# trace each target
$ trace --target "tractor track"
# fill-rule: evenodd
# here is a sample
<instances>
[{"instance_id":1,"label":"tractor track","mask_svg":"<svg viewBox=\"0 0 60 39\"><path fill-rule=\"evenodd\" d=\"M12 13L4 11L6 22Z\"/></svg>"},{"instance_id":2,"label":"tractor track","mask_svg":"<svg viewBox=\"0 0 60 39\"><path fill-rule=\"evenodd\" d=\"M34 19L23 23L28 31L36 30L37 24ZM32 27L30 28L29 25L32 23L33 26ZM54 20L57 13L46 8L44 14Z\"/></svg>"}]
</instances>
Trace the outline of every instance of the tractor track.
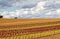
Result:
<instances>
[{"instance_id":1,"label":"tractor track","mask_svg":"<svg viewBox=\"0 0 60 39\"><path fill-rule=\"evenodd\" d=\"M56 30L60 30L60 26L51 26L53 27L49 26L51 27L46 27L42 28L44 27L40 28L35 28L29 29L25 29L19 30L21 29L15 30L0 30L0 37L6 37L19 35L29 34L34 33L47 31Z\"/></svg>"}]
</instances>

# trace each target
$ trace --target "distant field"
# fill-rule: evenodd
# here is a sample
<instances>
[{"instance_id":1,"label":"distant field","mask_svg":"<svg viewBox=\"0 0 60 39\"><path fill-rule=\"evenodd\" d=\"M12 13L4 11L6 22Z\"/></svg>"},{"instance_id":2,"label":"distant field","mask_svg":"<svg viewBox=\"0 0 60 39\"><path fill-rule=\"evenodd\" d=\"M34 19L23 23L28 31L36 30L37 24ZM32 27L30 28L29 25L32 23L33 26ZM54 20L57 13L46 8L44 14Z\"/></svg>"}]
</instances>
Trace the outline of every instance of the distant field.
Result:
<instances>
[{"instance_id":1,"label":"distant field","mask_svg":"<svg viewBox=\"0 0 60 39\"><path fill-rule=\"evenodd\" d=\"M46 19L41 18L43 19L0 19L0 39L48 39L46 38L51 39L60 39L59 35L60 37L60 19L58 18L51 19L53 18L49 19L45 18Z\"/></svg>"}]
</instances>

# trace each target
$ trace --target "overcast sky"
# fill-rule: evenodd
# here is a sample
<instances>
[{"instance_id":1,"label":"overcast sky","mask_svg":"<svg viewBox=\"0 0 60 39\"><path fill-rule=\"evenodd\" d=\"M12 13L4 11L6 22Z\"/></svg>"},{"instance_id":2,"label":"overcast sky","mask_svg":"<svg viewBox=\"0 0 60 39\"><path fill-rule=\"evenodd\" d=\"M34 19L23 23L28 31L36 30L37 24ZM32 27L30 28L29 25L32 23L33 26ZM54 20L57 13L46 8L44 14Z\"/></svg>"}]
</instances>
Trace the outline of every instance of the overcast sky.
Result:
<instances>
[{"instance_id":1,"label":"overcast sky","mask_svg":"<svg viewBox=\"0 0 60 39\"><path fill-rule=\"evenodd\" d=\"M0 15L3 15L3 18L12 18L16 17L21 18L60 18L60 0L0 0Z\"/></svg>"}]
</instances>

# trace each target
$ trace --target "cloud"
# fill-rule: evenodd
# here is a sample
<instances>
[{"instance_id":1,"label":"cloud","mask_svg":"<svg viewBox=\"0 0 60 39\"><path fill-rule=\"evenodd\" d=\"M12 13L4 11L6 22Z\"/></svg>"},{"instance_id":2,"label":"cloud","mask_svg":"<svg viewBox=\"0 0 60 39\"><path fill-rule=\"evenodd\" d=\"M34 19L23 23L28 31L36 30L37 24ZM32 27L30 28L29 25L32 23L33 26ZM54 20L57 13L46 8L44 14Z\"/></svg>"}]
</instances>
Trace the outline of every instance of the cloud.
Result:
<instances>
[{"instance_id":1,"label":"cloud","mask_svg":"<svg viewBox=\"0 0 60 39\"><path fill-rule=\"evenodd\" d=\"M15 0L0 0L0 7L1 5L0 9L1 7L4 8L9 7L13 7L13 5L11 5L17 1Z\"/></svg>"},{"instance_id":2,"label":"cloud","mask_svg":"<svg viewBox=\"0 0 60 39\"><path fill-rule=\"evenodd\" d=\"M37 3L35 7L23 9L23 10L24 11L18 10L21 11L20 13L20 17L21 15L21 12L24 13L22 15L22 17L28 18L26 17L31 18L56 18L60 17L57 13L59 12L56 11L60 9L60 2L59 4L57 0L53 1L55 0L51 1L53 0L49 1L41 1ZM28 14L25 14L25 10L26 12ZM26 11L26 9L27 9L27 10ZM60 13L59 13L59 14L60 14Z\"/></svg>"},{"instance_id":3,"label":"cloud","mask_svg":"<svg viewBox=\"0 0 60 39\"><path fill-rule=\"evenodd\" d=\"M0 8L5 9L5 10L3 10L3 12L0 14L4 16L4 18L14 18L14 17L18 17L18 18L59 18L60 17L60 0L14 0L12 1L12 0L4 0L3 2L2 0L0 1ZM2 6L3 6L3 7ZM9 10L10 10L10 11ZM8 12L9 11L9 12ZM8 17L7 16L8 16Z\"/></svg>"}]
</instances>

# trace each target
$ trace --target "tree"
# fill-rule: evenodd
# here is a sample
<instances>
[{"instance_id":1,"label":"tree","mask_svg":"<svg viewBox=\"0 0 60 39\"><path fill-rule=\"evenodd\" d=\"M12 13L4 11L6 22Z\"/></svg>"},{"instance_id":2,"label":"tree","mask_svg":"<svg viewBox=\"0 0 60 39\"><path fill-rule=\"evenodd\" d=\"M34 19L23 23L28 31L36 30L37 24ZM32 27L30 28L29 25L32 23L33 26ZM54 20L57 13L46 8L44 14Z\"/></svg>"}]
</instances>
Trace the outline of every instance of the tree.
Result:
<instances>
[{"instance_id":1,"label":"tree","mask_svg":"<svg viewBox=\"0 0 60 39\"><path fill-rule=\"evenodd\" d=\"M2 18L4 17L0 15L0 18Z\"/></svg>"}]
</instances>

